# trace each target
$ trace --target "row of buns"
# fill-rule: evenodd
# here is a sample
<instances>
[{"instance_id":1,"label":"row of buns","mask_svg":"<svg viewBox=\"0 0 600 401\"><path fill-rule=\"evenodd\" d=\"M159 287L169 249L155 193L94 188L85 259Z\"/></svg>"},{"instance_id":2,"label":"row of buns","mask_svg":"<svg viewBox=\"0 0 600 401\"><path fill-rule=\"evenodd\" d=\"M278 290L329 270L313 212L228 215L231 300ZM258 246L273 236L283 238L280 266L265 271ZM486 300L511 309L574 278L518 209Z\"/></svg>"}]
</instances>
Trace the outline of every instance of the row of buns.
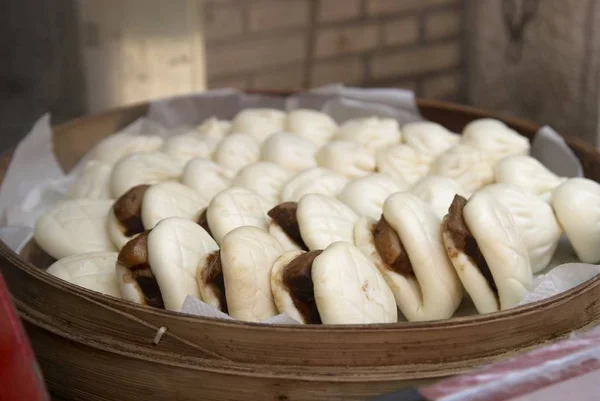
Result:
<instances>
[{"instance_id":1,"label":"row of buns","mask_svg":"<svg viewBox=\"0 0 600 401\"><path fill-rule=\"evenodd\" d=\"M106 139L90 152L88 164L69 192L68 199L43 215L35 226L35 239L41 247L59 261L48 271L79 284L86 268L96 272L97 282L86 276L84 286L137 302L146 303L139 281L148 284L149 277L154 292L162 286L152 267L118 263L126 249L139 251L143 238L161 238L146 246L148 257L157 252L165 260L178 253L186 262L167 262L163 271L178 270L195 277L197 283L165 288L167 299L173 294L194 295L207 302L205 289L198 278L201 265L180 267L191 260L183 256L190 248L203 258L220 249L220 258L211 257L223 264L221 282L230 281L229 288L240 288L216 305L242 320L262 320L239 315L229 304L239 304L255 290L270 296L276 309L306 322L295 297L275 277L285 277L289 263L305 276L313 264L321 274L362 276L341 266L326 268L322 260L344 260L372 278L362 295L376 293L389 301L390 293L407 320L427 320L451 317L460 303L465 289L481 314L511 307L519 303L530 285L532 275L546 268L564 229L582 262L594 263L600 259L594 243L599 239L593 222L600 186L591 180L559 178L529 155L529 141L498 121L486 119L468 124L461 137L432 122L406 124L401 130L395 120L375 118L355 119L339 126L321 112L301 110L287 114L276 110L248 109L237 115L232 122L209 119L194 131L164 139L157 137L120 134ZM280 254L260 269L269 270L269 286L236 283L242 274L225 275L227 262L222 260L226 238L237 231L254 233L268 243L279 243ZM193 241L174 229L159 236L154 228L173 225L172 221L202 230ZM176 296L177 302L163 300L162 306L177 311L183 298ZM315 293L344 293L314 284ZM342 321L326 316L323 323L357 323L361 320ZM361 322L387 322L393 315L379 311L382 320ZM178 283L176 272L166 273L167 282ZM356 251L365 257L356 262ZM172 246L160 251L162 242ZM131 275L123 287L125 272Z\"/></svg>"},{"instance_id":2,"label":"row of buns","mask_svg":"<svg viewBox=\"0 0 600 401\"><path fill-rule=\"evenodd\" d=\"M555 176L547 173L531 159L518 160L499 167L497 162L510 156L528 155L529 141L497 120L483 119L471 122L460 136L433 122L408 123L400 128L397 120L375 117L352 119L339 126L326 114L312 110L298 110L288 113L270 109L248 109L239 113L232 122L210 118L198 127L167 137L123 133L106 138L89 153L84 171L68 193L68 198L117 199L133 186L171 180L178 180L196 190L207 202L219 191L230 185L256 185L256 178L265 175L273 178L270 184L279 187L283 200L297 201L301 195L311 190L308 183L316 180L331 188L329 192L339 191L350 180L378 173L389 175L403 190L428 175L443 176L454 179L468 194L496 180L503 182L519 181L515 176L523 168L533 169L541 184L525 183L531 190L546 194L561 181ZM284 182L301 172L306 173L287 188L281 188ZM270 201L269 194L262 194Z\"/></svg>"},{"instance_id":3,"label":"row of buns","mask_svg":"<svg viewBox=\"0 0 600 401\"><path fill-rule=\"evenodd\" d=\"M551 210L549 205L517 187L495 184L479 191L468 200L459 195L455 196L444 219L440 219L429 205L410 192L396 192L386 199L381 217L377 220L359 216L337 199L317 194L306 195L298 203L290 202L280 204L268 212L270 218L257 225L243 224L231 229L219 240L210 234L219 220L211 219L207 228L192 220L176 217L162 219L156 226L133 237L119 252L99 252L65 257L51 266L49 272L72 282L141 304L178 311L188 295L194 296L240 320L260 321L283 312L301 323L348 324L386 323L397 321L398 316L414 321L451 318L467 293L480 314L512 308L522 301L532 282L531 254L550 259L562 230L555 220L555 232L542 242L532 245L525 240L528 230L543 214L534 215L542 205ZM600 185L585 179L567 180L556 190L552 200L558 203L575 199L573 187L585 198L600 193ZM575 237L570 237L577 251L581 250L580 234L590 217L583 212L581 220L569 214L567 236L576 221L578 225ZM90 276L80 271L94 267L103 279L84 283ZM530 221L520 220L529 213L535 216ZM239 206L245 202L241 197L233 200ZM558 206L559 216L566 212ZM229 216L220 214L225 221Z\"/></svg>"}]
</instances>

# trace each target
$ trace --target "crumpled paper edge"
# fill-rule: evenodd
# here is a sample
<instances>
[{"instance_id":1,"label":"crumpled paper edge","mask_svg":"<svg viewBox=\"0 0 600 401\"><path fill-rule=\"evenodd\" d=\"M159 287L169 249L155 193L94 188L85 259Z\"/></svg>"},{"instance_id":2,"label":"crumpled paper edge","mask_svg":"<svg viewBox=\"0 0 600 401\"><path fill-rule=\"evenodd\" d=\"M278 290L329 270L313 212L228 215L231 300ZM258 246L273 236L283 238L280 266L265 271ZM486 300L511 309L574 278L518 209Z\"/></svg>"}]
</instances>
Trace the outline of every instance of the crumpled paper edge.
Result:
<instances>
[{"instance_id":1,"label":"crumpled paper edge","mask_svg":"<svg viewBox=\"0 0 600 401\"><path fill-rule=\"evenodd\" d=\"M197 298L188 295L184 301L181 310L181 312L186 314L211 318L216 318L228 320L235 320L229 315L219 310L213 306L203 302ZM300 324L300 323L293 319L287 314L283 313L268 318L259 322L265 324L293 325Z\"/></svg>"}]
</instances>

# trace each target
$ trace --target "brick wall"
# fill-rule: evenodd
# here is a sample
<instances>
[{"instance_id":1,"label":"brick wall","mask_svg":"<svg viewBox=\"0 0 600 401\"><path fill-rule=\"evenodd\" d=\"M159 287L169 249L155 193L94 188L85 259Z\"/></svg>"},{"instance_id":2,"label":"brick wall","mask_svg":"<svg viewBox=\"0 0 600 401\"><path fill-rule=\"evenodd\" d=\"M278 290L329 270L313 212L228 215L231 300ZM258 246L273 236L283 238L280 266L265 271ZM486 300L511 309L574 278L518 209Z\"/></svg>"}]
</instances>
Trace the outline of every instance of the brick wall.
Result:
<instances>
[{"instance_id":1,"label":"brick wall","mask_svg":"<svg viewBox=\"0 0 600 401\"><path fill-rule=\"evenodd\" d=\"M463 77L464 0L208 0L205 4L205 32L207 43L207 62L208 86L213 87L230 86L245 89L297 89L317 86L333 82L342 82L350 85L403 87L414 90L421 96L463 101L466 93Z\"/></svg>"}]
</instances>

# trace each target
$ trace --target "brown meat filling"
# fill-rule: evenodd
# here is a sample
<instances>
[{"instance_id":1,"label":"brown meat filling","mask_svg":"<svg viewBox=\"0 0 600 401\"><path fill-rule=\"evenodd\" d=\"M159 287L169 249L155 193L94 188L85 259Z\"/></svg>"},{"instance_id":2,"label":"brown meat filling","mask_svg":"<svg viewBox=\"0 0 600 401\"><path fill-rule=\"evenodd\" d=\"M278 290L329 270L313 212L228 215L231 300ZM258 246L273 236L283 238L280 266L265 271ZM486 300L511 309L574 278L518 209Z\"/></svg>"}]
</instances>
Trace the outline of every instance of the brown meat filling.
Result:
<instances>
[{"instance_id":1,"label":"brown meat filling","mask_svg":"<svg viewBox=\"0 0 600 401\"><path fill-rule=\"evenodd\" d=\"M314 294L314 290L311 272L314 259L322 253L322 250L317 250L304 253L293 260L284 268L282 280L290 295L296 308L307 323L314 324L322 324L321 318L316 305Z\"/></svg>"},{"instance_id":2,"label":"brown meat filling","mask_svg":"<svg viewBox=\"0 0 600 401\"><path fill-rule=\"evenodd\" d=\"M155 277L148 263L148 250L147 243L150 230L148 230L128 242L119 253L118 258L118 263L130 270L133 278L137 283L143 294L147 305L164 309L164 304L161 292Z\"/></svg>"},{"instance_id":3,"label":"brown meat filling","mask_svg":"<svg viewBox=\"0 0 600 401\"><path fill-rule=\"evenodd\" d=\"M202 273L202 281L208 285L211 286L220 303L220 308L223 312L228 313L228 310L226 298L224 278L222 272L222 268L220 256L220 251L216 251L208 255L207 260L207 268Z\"/></svg>"},{"instance_id":4,"label":"brown meat filling","mask_svg":"<svg viewBox=\"0 0 600 401\"><path fill-rule=\"evenodd\" d=\"M445 221L445 228L449 234L457 250L462 251L468 256L477 267L488 283L493 292L497 294L497 288L488 265L479 248L475 239L470 232L467 227L463 217L463 210L468 201L464 197L457 195L454 198Z\"/></svg>"},{"instance_id":5,"label":"brown meat filling","mask_svg":"<svg viewBox=\"0 0 600 401\"><path fill-rule=\"evenodd\" d=\"M383 215L375 226L373 233L375 246L379 254L385 263L390 266L392 271L404 275L412 275L413 273L412 265L405 249L398 235L385 219Z\"/></svg>"},{"instance_id":6,"label":"brown meat filling","mask_svg":"<svg viewBox=\"0 0 600 401\"><path fill-rule=\"evenodd\" d=\"M199 225L212 237L213 236L207 220L207 212L208 208L205 208L200 214L197 223Z\"/></svg>"},{"instance_id":7,"label":"brown meat filling","mask_svg":"<svg viewBox=\"0 0 600 401\"><path fill-rule=\"evenodd\" d=\"M304 250L308 250L308 248L304 242L301 235L296 214L298 206L296 202L285 202L276 206L268 212L268 215L278 224L291 240Z\"/></svg>"},{"instance_id":8,"label":"brown meat filling","mask_svg":"<svg viewBox=\"0 0 600 401\"><path fill-rule=\"evenodd\" d=\"M132 188L115 201L113 206L113 210L116 218L123 226L125 230L124 235L130 237L145 230L141 218L141 211L143 198L146 191L149 187L149 185L140 185Z\"/></svg>"}]
</instances>

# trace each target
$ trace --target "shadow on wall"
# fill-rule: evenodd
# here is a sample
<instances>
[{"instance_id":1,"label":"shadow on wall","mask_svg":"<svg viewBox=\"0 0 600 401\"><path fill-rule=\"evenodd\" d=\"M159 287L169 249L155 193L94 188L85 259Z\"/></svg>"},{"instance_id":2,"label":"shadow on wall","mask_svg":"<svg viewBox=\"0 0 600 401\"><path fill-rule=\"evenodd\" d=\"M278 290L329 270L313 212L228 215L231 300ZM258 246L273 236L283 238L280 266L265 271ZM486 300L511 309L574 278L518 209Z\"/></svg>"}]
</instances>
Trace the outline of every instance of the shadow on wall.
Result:
<instances>
[{"instance_id":1,"label":"shadow on wall","mask_svg":"<svg viewBox=\"0 0 600 401\"><path fill-rule=\"evenodd\" d=\"M596 0L584 1L572 0L485 0L468 2L468 17L471 22L468 34L468 66L467 71L469 82L468 99L473 105L527 118L543 124L549 124L561 132L579 137L592 144L598 144L598 117L600 105L598 97L598 88L600 25L594 22L600 21L600 2Z\"/></svg>"},{"instance_id":2,"label":"shadow on wall","mask_svg":"<svg viewBox=\"0 0 600 401\"><path fill-rule=\"evenodd\" d=\"M84 101L85 96L80 59L77 55L79 50L78 38L76 24L76 10L74 2L55 0L41 1L31 0L2 2L0 16L0 151L15 144L21 137L43 113L51 111L55 122L60 122L83 113L85 109Z\"/></svg>"}]
</instances>

